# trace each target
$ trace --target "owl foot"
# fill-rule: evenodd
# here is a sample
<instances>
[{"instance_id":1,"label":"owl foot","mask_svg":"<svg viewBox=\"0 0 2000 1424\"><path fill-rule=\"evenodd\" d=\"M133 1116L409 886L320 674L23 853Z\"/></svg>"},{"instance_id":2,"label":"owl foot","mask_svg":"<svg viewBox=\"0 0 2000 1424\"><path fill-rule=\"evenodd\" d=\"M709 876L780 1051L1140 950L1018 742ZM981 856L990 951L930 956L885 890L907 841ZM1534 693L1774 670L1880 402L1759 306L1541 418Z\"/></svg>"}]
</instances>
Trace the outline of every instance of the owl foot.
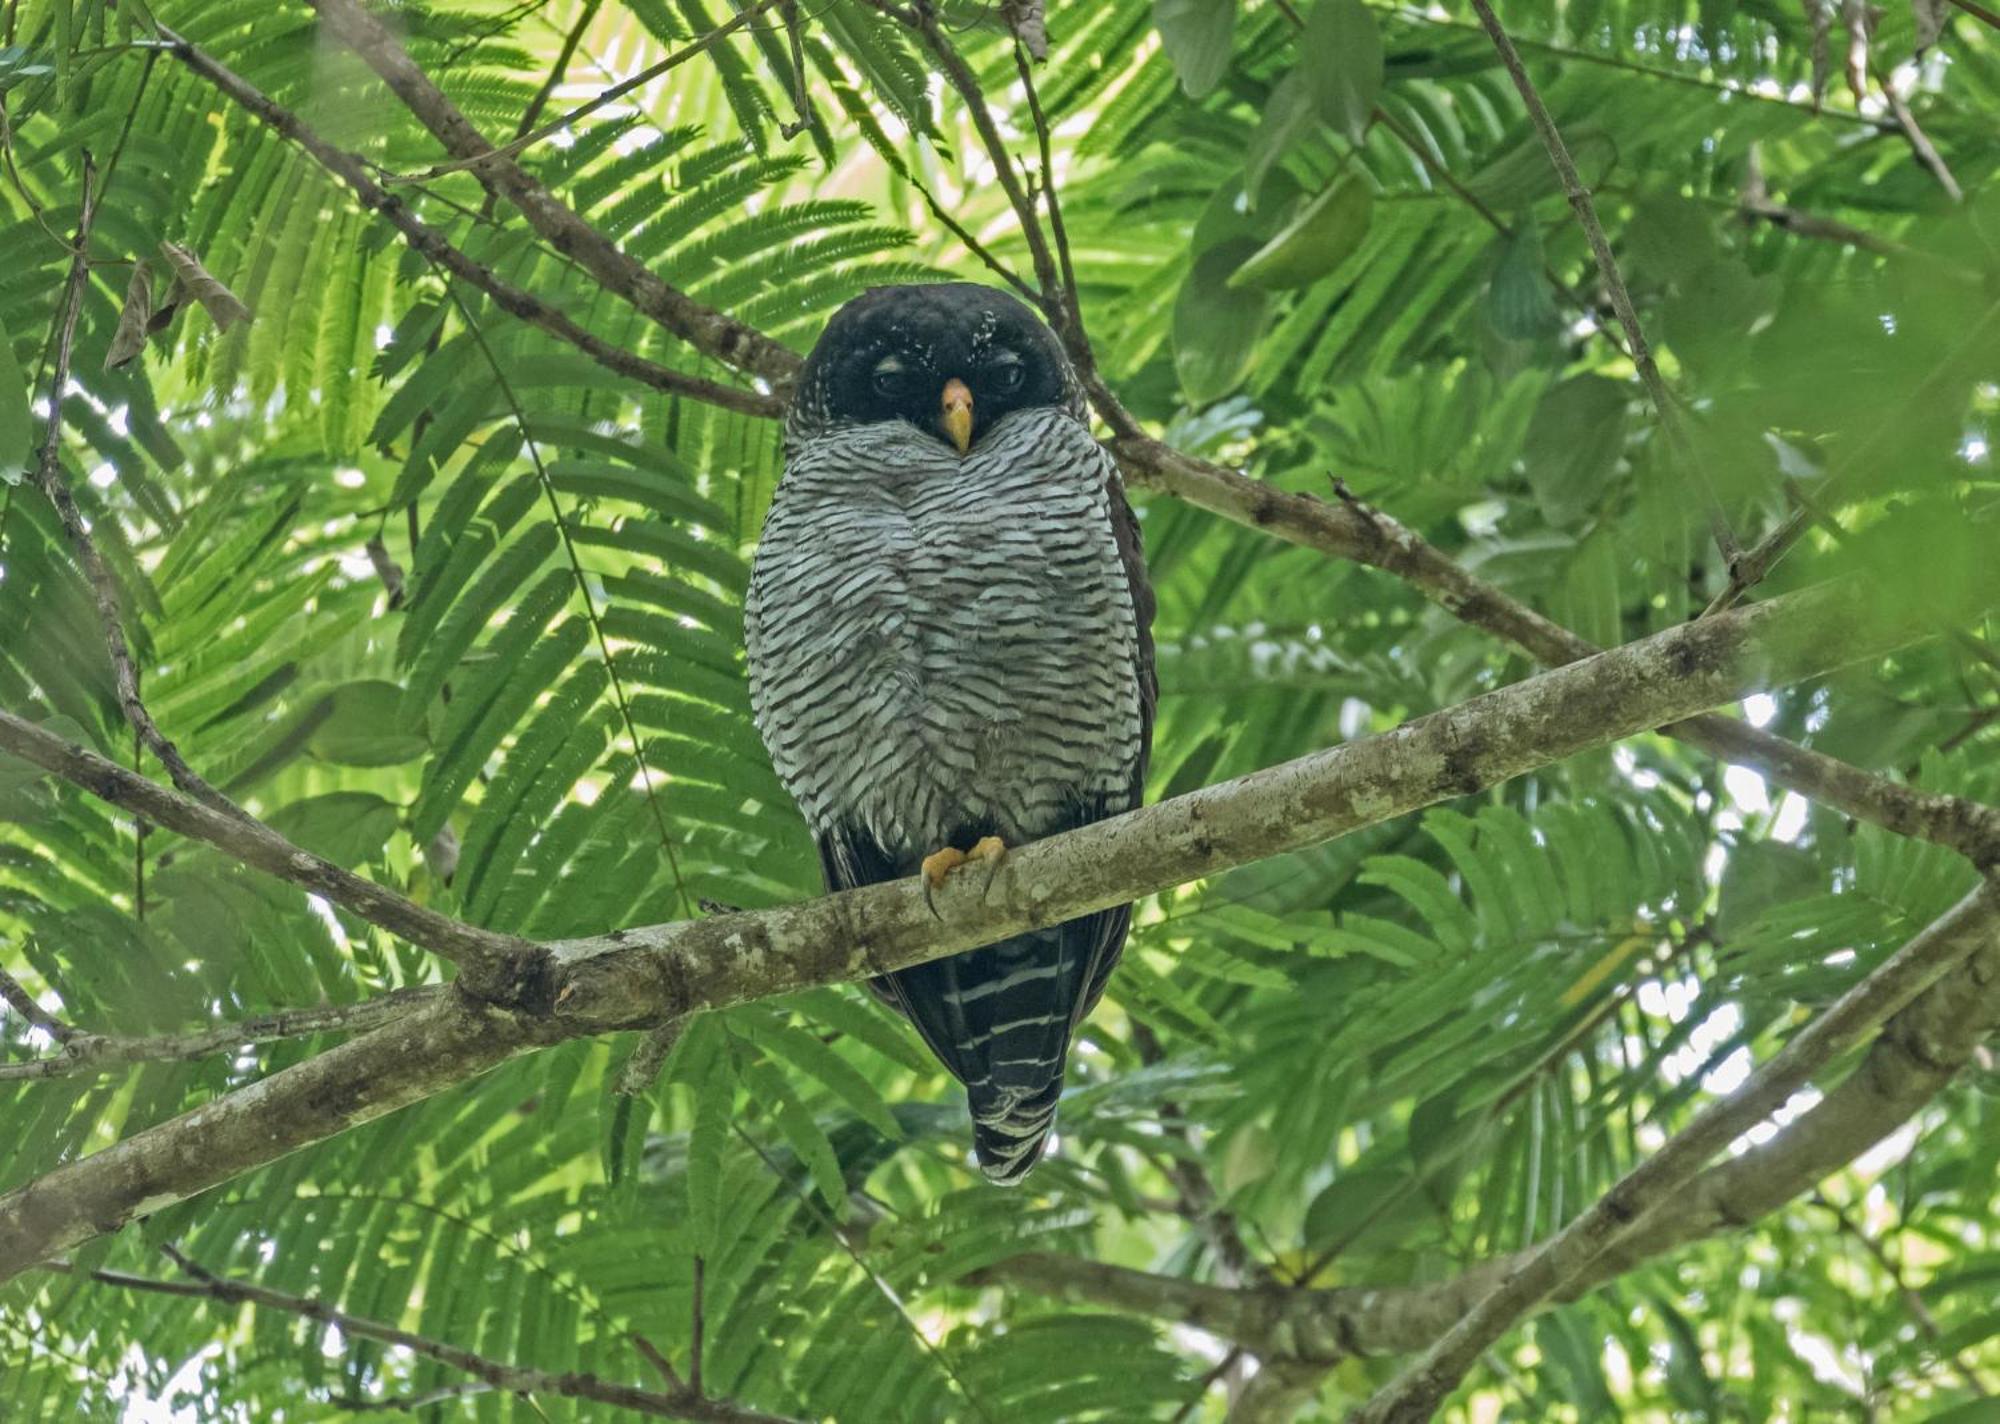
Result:
<instances>
[{"instance_id":1,"label":"owl foot","mask_svg":"<svg viewBox=\"0 0 2000 1424\"><path fill-rule=\"evenodd\" d=\"M997 836L982 837L967 853L949 845L925 857L921 864L927 906L935 917L940 918L932 898L933 892L942 885L951 872L965 865L985 862L989 864L987 883L988 887L1007 851L1006 843Z\"/></svg>"}]
</instances>

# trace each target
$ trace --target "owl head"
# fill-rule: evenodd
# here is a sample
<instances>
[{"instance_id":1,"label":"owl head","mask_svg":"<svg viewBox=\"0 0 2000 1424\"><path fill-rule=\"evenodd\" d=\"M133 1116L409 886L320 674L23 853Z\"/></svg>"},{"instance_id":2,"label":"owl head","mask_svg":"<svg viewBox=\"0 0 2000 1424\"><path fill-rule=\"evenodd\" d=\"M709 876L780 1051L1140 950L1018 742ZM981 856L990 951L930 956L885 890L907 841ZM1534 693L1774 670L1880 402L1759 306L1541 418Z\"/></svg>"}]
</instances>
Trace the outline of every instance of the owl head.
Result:
<instances>
[{"instance_id":1,"label":"owl head","mask_svg":"<svg viewBox=\"0 0 2000 1424\"><path fill-rule=\"evenodd\" d=\"M903 421L966 454L1002 415L1018 410L1055 406L1083 418L1082 391L1055 335L1025 304L1004 292L969 282L872 288L836 312L802 367L787 420L787 439L798 442L844 427Z\"/></svg>"}]
</instances>

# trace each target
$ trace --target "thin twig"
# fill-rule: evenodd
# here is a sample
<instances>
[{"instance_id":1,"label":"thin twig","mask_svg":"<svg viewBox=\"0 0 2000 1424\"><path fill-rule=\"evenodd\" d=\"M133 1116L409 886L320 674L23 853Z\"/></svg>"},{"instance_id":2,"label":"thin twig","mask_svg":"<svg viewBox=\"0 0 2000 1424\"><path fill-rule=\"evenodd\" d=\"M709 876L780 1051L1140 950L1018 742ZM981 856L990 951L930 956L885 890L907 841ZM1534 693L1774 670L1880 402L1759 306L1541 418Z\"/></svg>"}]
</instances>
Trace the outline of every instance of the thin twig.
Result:
<instances>
[{"instance_id":1,"label":"thin twig","mask_svg":"<svg viewBox=\"0 0 2000 1424\"><path fill-rule=\"evenodd\" d=\"M665 367L616 346L591 333L548 302L499 278L492 269L474 260L414 214L404 202L371 179L364 161L330 144L297 117L187 40L162 26L161 32L177 59L281 135L293 141L353 190L363 207L381 215L397 229L412 248L492 298L501 309L576 347L607 369L652 388L746 414L770 418L779 414L779 402L769 394L730 386Z\"/></svg>"},{"instance_id":2,"label":"thin twig","mask_svg":"<svg viewBox=\"0 0 2000 1424\"><path fill-rule=\"evenodd\" d=\"M587 622L598 646L617 710L633 745L633 753L648 804L684 916L692 918L696 911L683 879L678 855L647 760L648 747L636 726L612 649L595 606L585 569L575 546L570 526L518 395L475 318L446 277L446 292L488 365L516 423L564 549Z\"/></svg>"},{"instance_id":3,"label":"thin twig","mask_svg":"<svg viewBox=\"0 0 2000 1424\"><path fill-rule=\"evenodd\" d=\"M1040 224L1037 206L1024 187L977 78L941 29L931 0L918 0L908 11L886 0L868 0L872 7L914 28L943 70L948 83L958 92L1016 217L1029 251L1042 306L1051 315L1060 312L1060 288L1056 262Z\"/></svg>"},{"instance_id":4,"label":"thin twig","mask_svg":"<svg viewBox=\"0 0 2000 1424\"><path fill-rule=\"evenodd\" d=\"M1733 570L1743 554L1724 513L1698 447L1683 428L1679 407L1658 369L1593 202L1554 121L1525 68L1521 56L1487 0L1472 0L1473 7L1507 70L1559 178L1566 197L1584 231L1602 282L1626 339L1627 351L1653 404L1668 439L1701 488L1708 507L1712 534L1726 567Z\"/></svg>"},{"instance_id":5,"label":"thin twig","mask_svg":"<svg viewBox=\"0 0 2000 1424\"><path fill-rule=\"evenodd\" d=\"M247 1304L297 1315L338 1329L343 1335L378 1340L476 1377L497 1390L518 1394L541 1393L607 1404L652 1417L700 1421L704 1424L791 1424L775 1416L727 1401L699 1399L684 1393L664 1393L612 1382L586 1372L555 1373L506 1363L459 1347L341 1310L323 1301L216 1275L168 1242L161 1251L192 1279L181 1282L102 1268L80 1272L93 1282L117 1288L191 1298L209 1298L230 1306ZM68 1261L50 1261L42 1268L76 1274L80 1269Z\"/></svg>"},{"instance_id":6,"label":"thin twig","mask_svg":"<svg viewBox=\"0 0 2000 1424\"><path fill-rule=\"evenodd\" d=\"M69 379L76 326L89 271L88 238L101 190L88 151L83 154L83 195L70 270L58 311L54 362L48 397L46 434L35 471L35 481L52 505L90 585L113 671L120 705L128 722L166 768L175 786L221 813L248 820L243 811L191 769L172 742L163 735L139 695L135 665L122 624L117 584L94 542L88 526L61 474L61 411Z\"/></svg>"},{"instance_id":7,"label":"thin twig","mask_svg":"<svg viewBox=\"0 0 2000 1424\"><path fill-rule=\"evenodd\" d=\"M413 1413L436 1405L493 1391L494 1386L485 1380L470 1380L446 1385L411 1395L368 1399L349 1397L338 1400L340 1407L352 1413L362 1413L395 1411Z\"/></svg>"},{"instance_id":8,"label":"thin twig","mask_svg":"<svg viewBox=\"0 0 2000 1424\"><path fill-rule=\"evenodd\" d=\"M517 125L512 150L517 153L533 140L535 124L559 87L590 25L595 21L603 0L585 0L573 24L566 34L544 81L523 111ZM442 176L428 173L425 177Z\"/></svg>"},{"instance_id":9,"label":"thin twig","mask_svg":"<svg viewBox=\"0 0 2000 1424\"><path fill-rule=\"evenodd\" d=\"M485 153L439 164L412 174L384 173L383 182L394 184L418 183L474 168L489 161L514 158L535 145L574 126L583 119L621 99L700 54L785 0L759 0L687 45L549 122ZM564 59L559 59L554 73L558 76L568 55L573 54L583 29L598 6L594 0L565 43ZM536 98L523 122L530 124L555 87L551 82Z\"/></svg>"},{"instance_id":10,"label":"thin twig","mask_svg":"<svg viewBox=\"0 0 2000 1424\"><path fill-rule=\"evenodd\" d=\"M1398 140L1438 183L1472 209L1500 235L1512 241L1517 232L1443 165L1424 143L1387 109L1377 106L1371 116ZM1580 312L1593 318L1594 329L1623 354L1630 355L1618 331L1596 319L1598 312L1596 306L1558 274L1553 266L1545 261L1542 269L1545 279Z\"/></svg>"},{"instance_id":11,"label":"thin twig","mask_svg":"<svg viewBox=\"0 0 2000 1424\"><path fill-rule=\"evenodd\" d=\"M1891 1282L1906 1310L1927 1338L1935 1344L1944 1336L1940 1325L1917 1290L1908 1283L1898 1265L1890 1256L1880 1240L1868 1233L1847 1210L1820 1191L1815 1191L1811 1201L1833 1215L1841 1231L1861 1245ZM1975 1365L1960 1350L1952 1349L1944 1352L1956 1372L1970 1391L1979 1398L1988 1398L1992 1393Z\"/></svg>"},{"instance_id":12,"label":"thin twig","mask_svg":"<svg viewBox=\"0 0 2000 1424\"><path fill-rule=\"evenodd\" d=\"M47 1012L20 983L4 971L0 971L0 997L34 1028L39 1029L58 1043L68 1043L79 1031ZM0 1066L0 1075L4 1075L6 1069Z\"/></svg>"},{"instance_id":13,"label":"thin twig","mask_svg":"<svg viewBox=\"0 0 2000 1424\"><path fill-rule=\"evenodd\" d=\"M402 989L351 1004L274 1011L190 1033L136 1037L92 1033L48 1021L36 1024L61 1043L61 1052L25 1062L0 1063L0 1082L48 1079L107 1072L141 1063L193 1061L252 1044L331 1032L354 1033L373 1029L449 992L439 985ZM0 994L13 1004L13 981L0 973Z\"/></svg>"},{"instance_id":14,"label":"thin twig","mask_svg":"<svg viewBox=\"0 0 2000 1424\"><path fill-rule=\"evenodd\" d=\"M1708 605L1701 616L1706 617L1730 609L1769 574L1814 521L1815 511L1824 512L1829 504L1828 495L1844 493L1848 481L1870 470L1878 446L1899 438L1902 428L1892 421L1877 421L1850 447L1843 450L1838 461L1822 479L1812 507L1801 500L1773 530L1742 556L1726 587ZM1994 301L1976 318L1967 322L1954 347L1941 356L1924 379L1911 392L1912 399L1928 391L1931 385L1948 374L1962 355L1977 348L2000 318L2000 300ZM1798 499L1803 487L1794 486L1794 499Z\"/></svg>"},{"instance_id":15,"label":"thin twig","mask_svg":"<svg viewBox=\"0 0 2000 1424\"><path fill-rule=\"evenodd\" d=\"M1014 57L1036 135L1041 165L1041 192L1057 257L1061 281L1060 308L1069 344L1087 345L1081 311L1080 294L1060 205L1052 151L1051 129L1040 103L1028 54L1022 41L1017 38L1014 47Z\"/></svg>"},{"instance_id":16,"label":"thin twig","mask_svg":"<svg viewBox=\"0 0 2000 1424\"><path fill-rule=\"evenodd\" d=\"M1954 204L1963 202L1964 193L1946 162L1920 125L1906 101L1889 77L1878 73L1875 77L1887 101L1892 117L1919 164L1930 172Z\"/></svg>"},{"instance_id":17,"label":"thin twig","mask_svg":"<svg viewBox=\"0 0 2000 1424\"><path fill-rule=\"evenodd\" d=\"M912 169L905 177L923 199L929 212L977 258L1030 302L1039 302L1039 296L1031 285L1003 263L942 204L927 184Z\"/></svg>"},{"instance_id":18,"label":"thin twig","mask_svg":"<svg viewBox=\"0 0 2000 1424\"><path fill-rule=\"evenodd\" d=\"M789 41L793 100L795 116L793 120L780 123L780 136L788 141L813 127L814 116L807 82L803 43L803 23L795 0L781 0L785 30Z\"/></svg>"}]
</instances>

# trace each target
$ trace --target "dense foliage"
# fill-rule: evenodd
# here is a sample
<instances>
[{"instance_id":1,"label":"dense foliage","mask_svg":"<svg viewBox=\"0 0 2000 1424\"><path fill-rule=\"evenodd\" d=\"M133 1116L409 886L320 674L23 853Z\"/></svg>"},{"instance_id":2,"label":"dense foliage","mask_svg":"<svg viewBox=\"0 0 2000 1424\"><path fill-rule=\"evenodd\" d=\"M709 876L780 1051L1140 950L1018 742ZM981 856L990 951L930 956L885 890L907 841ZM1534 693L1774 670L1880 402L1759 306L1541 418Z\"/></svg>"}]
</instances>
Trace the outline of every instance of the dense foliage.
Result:
<instances>
[{"instance_id":1,"label":"dense foliage","mask_svg":"<svg viewBox=\"0 0 2000 1424\"><path fill-rule=\"evenodd\" d=\"M698 1289L703 1388L777 1414L838 1421L1221 1418L1249 1366L1206 1332L968 1278L1030 1248L1222 1283L1407 1284L1527 1245L1558 1226L1977 880L1951 853L1840 817L1663 737L1646 737L1406 820L1157 897L1076 1054L1056 1152L1018 1192L992 1190L970 1166L961 1097L905 1026L851 985L695 1018L636 1097L614 1091L637 1038L565 1043L218 1188L0 1288L0 1418L302 1420L458 1384L457 1371L283 1310L119 1287L90 1268L188 1281L163 1254L537 1369L656 1382L632 1336L691 1370ZM1708 509L1751 545L1803 503L1820 517L1766 588L1852 574L1919 605L1994 549L1991 433L2000 397L2000 39L1976 5L1508 3L1507 21L1592 193L1692 440L1669 441L1610 318L1609 293L1496 51L1464 6L1077 0L1051 5L1036 83L1085 321L1107 383L1164 440L1287 489L1377 504L1513 595L1604 646L1682 622L1728 585ZM61 405L62 470L116 579L147 705L195 769L296 842L471 922L544 940L817 894L817 861L749 723L740 641L747 561L780 465L775 423L625 381L415 253L322 167L182 63L135 0L21 0L0 38L0 704L155 776L120 711L90 585L33 480L84 183L97 187L72 379ZM2000 1381L2000 1081L1986 1057L1884 1146L1755 1227L1666 1256L1513 1332L1450 1407L1463 1419L1985 1419ZM869 284L990 273L931 206L1019 272L1028 252L965 107L903 23L860 0L775 5L624 99L525 149L522 163L668 283L802 351L834 307ZM0 966L66 1024L155 1035L438 981L440 961L352 917L0 756ZM1150 800L1393 726L1526 675L1526 659L1401 583L1166 497L1142 495L1163 688ZM493 140L528 132L729 18L705 0L446 0L392 11L408 52ZM1991 802L2000 792L2000 673L1986 627L1752 703L1754 721L1868 768ZM440 163L438 144L303 4L195 0L151 12L383 176ZM333 1039L291 1038L180 1061L0 1084L0 1190L306 1057ZM617 347L747 390L747 380L636 316L460 169L390 189L470 256ZM1002 5L948 4L943 17L1035 183L1049 179ZM255 315L225 329L192 297L129 360L106 366L135 260L168 289L175 242ZM499 1392L444 1396L423 1418L612 1418L609 1405ZM1392 1360L1348 1359L1319 1382L1318 1417L1336 1418L1392 1372ZM49 1035L6 1013L0 1064L47 1054Z\"/></svg>"}]
</instances>

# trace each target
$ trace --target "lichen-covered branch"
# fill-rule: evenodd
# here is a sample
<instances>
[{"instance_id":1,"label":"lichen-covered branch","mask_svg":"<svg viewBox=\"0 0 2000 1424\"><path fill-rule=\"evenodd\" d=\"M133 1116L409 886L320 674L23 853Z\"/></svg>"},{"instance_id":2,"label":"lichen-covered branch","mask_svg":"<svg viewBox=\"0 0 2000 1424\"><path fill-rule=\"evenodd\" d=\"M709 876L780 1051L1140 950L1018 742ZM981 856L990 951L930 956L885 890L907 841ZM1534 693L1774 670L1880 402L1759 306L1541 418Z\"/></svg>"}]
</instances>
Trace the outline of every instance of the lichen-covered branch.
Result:
<instances>
[{"instance_id":1,"label":"lichen-covered branch","mask_svg":"<svg viewBox=\"0 0 2000 1424\"><path fill-rule=\"evenodd\" d=\"M1936 610L1881 605L1859 586L1838 584L1690 624L1533 678L1375 736L1286 763L1018 849L986 880L949 881L932 904L916 879L879 884L793 905L536 946L549 992L500 1000L453 992L365 1036L52 1172L0 1199L0 1279L141 1215L460 1082L525 1049L593 1033L658 1025L680 1015L903 968L1304 847L1484 788L1560 759L1736 699L1882 653L1923 634ZM34 726L0 714L0 745L86 786L124 794L117 767ZM149 820L216 835L269 836L143 781ZM1957 592L1965 616L2000 604L2000 570ZM252 838L245 860L294 881L319 871L289 864ZM444 920L452 937L485 933ZM413 923L417 944L439 927Z\"/></svg>"}]
</instances>

